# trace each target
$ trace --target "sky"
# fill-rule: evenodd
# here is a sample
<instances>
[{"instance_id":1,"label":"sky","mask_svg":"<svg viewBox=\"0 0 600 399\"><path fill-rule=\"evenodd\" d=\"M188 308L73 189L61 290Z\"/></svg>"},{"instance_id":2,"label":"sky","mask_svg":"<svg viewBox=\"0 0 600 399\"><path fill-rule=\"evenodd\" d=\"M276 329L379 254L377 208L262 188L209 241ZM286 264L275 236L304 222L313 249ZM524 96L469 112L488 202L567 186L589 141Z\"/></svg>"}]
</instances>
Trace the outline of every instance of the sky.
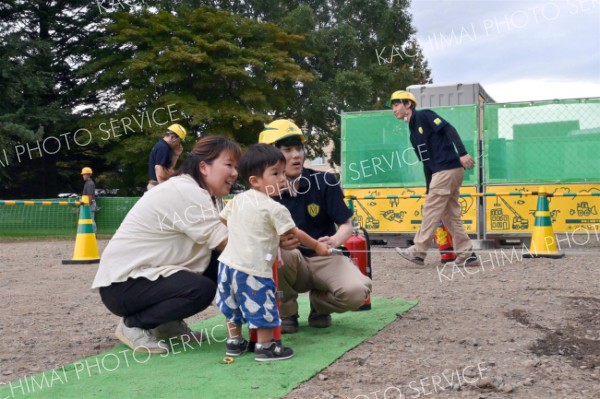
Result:
<instances>
[{"instance_id":1,"label":"sky","mask_svg":"<svg viewBox=\"0 0 600 399\"><path fill-rule=\"evenodd\" d=\"M600 97L600 0L413 0L410 8L417 37L432 73L434 84L479 83L496 102L505 102Z\"/></svg>"}]
</instances>

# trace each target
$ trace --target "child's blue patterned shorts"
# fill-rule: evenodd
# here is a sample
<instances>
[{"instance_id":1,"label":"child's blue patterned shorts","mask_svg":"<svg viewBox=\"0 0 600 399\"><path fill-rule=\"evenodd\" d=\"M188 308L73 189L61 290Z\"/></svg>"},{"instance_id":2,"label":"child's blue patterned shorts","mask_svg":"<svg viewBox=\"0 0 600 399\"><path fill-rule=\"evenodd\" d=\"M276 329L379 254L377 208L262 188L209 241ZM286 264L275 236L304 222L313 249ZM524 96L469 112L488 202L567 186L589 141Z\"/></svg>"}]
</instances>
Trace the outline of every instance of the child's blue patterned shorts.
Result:
<instances>
[{"instance_id":1,"label":"child's blue patterned shorts","mask_svg":"<svg viewBox=\"0 0 600 399\"><path fill-rule=\"evenodd\" d=\"M276 304L275 289L275 281L271 278L253 276L219 262L218 281L218 287L216 299L217 305L228 320L240 325L248 322L250 328L276 328L281 322Z\"/></svg>"}]
</instances>

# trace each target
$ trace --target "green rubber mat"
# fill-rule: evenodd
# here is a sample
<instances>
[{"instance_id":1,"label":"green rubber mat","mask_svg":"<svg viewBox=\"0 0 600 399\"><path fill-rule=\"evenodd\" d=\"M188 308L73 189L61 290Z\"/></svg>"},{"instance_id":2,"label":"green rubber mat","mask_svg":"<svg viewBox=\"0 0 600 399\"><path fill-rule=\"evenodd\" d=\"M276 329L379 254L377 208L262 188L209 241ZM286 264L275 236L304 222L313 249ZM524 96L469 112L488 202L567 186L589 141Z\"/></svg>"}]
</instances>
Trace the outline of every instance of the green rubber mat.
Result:
<instances>
[{"instance_id":1,"label":"green rubber mat","mask_svg":"<svg viewBox=\"0 0 600 399\"><path fill-rule=\"evenodd\" d=\"M153 399L216 398L280 398L334 362L345 353L372 336L396 319L396 315L407 311L419 302L399 298L389 299L374 297L372 310L333 315L333 326L325 329L317 329L307 326L308 298L302 295L299 299L301 319L299 333L283 336L284 344L294 349L296 355L290 360L266 363L255 362L253 353L248 353L238 358L231 364L222 363L225 351L226 330L223 316L217 316L192 325L194 330L204 330L209 338L201 343L172 340L171 352L167 354L153 355L134 353L121 343L110 351L59 368L11 382L0 389L0 399L19 398L58 398L62 399L99 398L149 398Z\"/></svg>"}]
</instances>

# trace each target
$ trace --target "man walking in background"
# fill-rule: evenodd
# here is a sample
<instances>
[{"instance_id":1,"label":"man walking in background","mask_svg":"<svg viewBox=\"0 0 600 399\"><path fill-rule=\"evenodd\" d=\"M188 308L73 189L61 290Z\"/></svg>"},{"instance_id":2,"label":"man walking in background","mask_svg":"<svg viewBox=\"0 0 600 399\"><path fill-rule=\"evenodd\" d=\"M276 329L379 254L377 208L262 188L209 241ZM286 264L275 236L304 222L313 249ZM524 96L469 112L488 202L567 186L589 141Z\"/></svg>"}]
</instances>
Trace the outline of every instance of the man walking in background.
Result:
<instances>
[{"instance_id":1,"label":"man walking in background","mask_svg":"<svg viewBox=\"0 0 600 399\"><path fill-rule=\"evenodd\" d=\"M150 154L148 163L149 181L147 191L159 184L169 179L175 173L175 166L179 157L183 150L182 144L187 134L186 130L179 124L172 124L167 130L163 138L159 139L153 148Z\"/></svg>"},{"instance_id":2,"label":"man walking in background","mask_svg":"<svg viewBox=\"0 0 600 399\"><path fill-rule=\"evenodd\" d=\"M459 203L459 191L463 181L464 173L464 168L473 168L475 163L473 159L466 151L455 128L434 112L430 110L416 110L417 103L415 97L409 92L400 90L393 93L388 104L396 118L409 124L410 139L418 158L431 173L431 181L429 185L429 191L422 210L423 221L420 228L414 238L414 245L405 250L396 249L401 256L413 263L423 266L426 255L440 219L449 231L454 240L454 245L457 255L455 263L466 266L480 266L479 262L473 251L473 246L461 222L461 207ZM460 143L461 153L457 153L454 142Z\"/></svg>"}]
</instances>

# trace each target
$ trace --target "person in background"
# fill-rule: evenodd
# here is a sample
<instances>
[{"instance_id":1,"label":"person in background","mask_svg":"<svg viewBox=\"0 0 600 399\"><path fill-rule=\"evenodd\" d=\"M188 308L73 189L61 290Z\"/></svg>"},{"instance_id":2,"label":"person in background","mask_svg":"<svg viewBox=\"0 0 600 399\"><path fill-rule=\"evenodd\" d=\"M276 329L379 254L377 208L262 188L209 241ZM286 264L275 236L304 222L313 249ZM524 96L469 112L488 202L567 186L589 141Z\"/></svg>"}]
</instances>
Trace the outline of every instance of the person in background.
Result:
<instances>
[{"instance_id":1,"label":"person in background","mask_svg":"<svg viewBox=\"0 0 600 399\"><path fill-rule=\"evenodd\" d=\"M148 164L149 182L147 186L148 190L169 179L175 172L175 166L179 157L183 150L182 142L186 139L187 131L179 124L173 124L167 128L163 138L159 139L152 149L149 158Z\"/></svg>"},{"instance_id":2,"label":"person in background","mask_svg":"<svg viewBox=\"0 0 600 399\"><path fill-rule=\"evenodd\" d=\"M479 261L473 251L473 245L461 222L461 207L459 201L459 191L463 181L465 168L473 168L475 164L474 160L466 151L455 128L432 110L416 110L417 102L411 92L400 90L393 93L387 105L390 106L395 117L409 125L410 139L419 160L424 163L428 192L422 211L423 220L420 228L414 238L414 245L404 250L396 249L400 256L413 263L423 266L429 248L440 219L451 234L457 256L455 263L467 266L480 266ZM430 182L428 173L432 173Z\"/></svg>"},{"instance_id":3,"label":"person in background","mask_svg":"<svg viewBox=\"0 0 600 399\"><path fill-rule=\"evenodd\" d=\"M90 167L83 167L81 173L84 183L84 188L83 186L82 196L86 196L88 197L91 216L93 223L94 233L97 230L95 220L95 213L97 209L96 205L95 196L95 183L92 178L93 172Z\"/></svg>"},{"instance_id":4,"label":"person in background","mask_svg":"<svg viewBox=\"0 0 600 399\"><path fill-rule=\"evenodd\" d=\"M329 248L338 248L346 242L353 232L352 213L347 207L342 190L337 179L333 174L317 171L303 167L305 156L304 148L305 138L298 126L289 120L280 119L270 122L260 134L259 142L276 146L286 157L286 167L285 172L289 182L289 189L272 198L289 209L296 226ZM282 333L295 333L299 327L299 318L297 298L299 293L309 292L311 308L308 318L308 325L315 328L328 328L331 324L331 313L357 310L371 293L372 283L346 256L321 256L308 248L301 247L293 251L281 250L283 264L279 270L279 287L283 294L280 310L282 321Z\"/></svg>"}]
</instances>

